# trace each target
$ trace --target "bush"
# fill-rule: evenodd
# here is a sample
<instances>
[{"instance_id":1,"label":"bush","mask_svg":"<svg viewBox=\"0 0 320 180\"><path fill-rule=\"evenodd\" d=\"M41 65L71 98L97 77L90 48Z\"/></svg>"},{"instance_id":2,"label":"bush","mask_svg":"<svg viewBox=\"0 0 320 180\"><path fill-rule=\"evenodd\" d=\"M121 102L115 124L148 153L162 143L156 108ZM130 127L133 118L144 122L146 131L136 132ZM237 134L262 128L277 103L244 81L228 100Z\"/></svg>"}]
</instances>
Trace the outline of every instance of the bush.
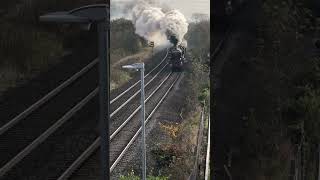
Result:
<instances>
[{"instance_id":1,"label":"bush","mask_svg":"<svg viewBox=\"0 0 320 180\"><path fill-rule=\"evenodd\" d=\"M202 105L208 104L209 102L209 97L210 93L209 88L206 88L202 90L198 98L198 99Z\"/></svg>"},{"instance_id":2,"label":"bush","mask_svg":"<svg viewBox=\"0 0 320 180\"><path fill-rule=\"evenodd\" d=\"M121 175L119 180L140 180L141 178L139 176L135 175L134 171L131 171L127 176ZM170 177L160 176L152 176L150 175L145 179L150 180L168 180L169 178Z\"/></svg>"}]
</instances>

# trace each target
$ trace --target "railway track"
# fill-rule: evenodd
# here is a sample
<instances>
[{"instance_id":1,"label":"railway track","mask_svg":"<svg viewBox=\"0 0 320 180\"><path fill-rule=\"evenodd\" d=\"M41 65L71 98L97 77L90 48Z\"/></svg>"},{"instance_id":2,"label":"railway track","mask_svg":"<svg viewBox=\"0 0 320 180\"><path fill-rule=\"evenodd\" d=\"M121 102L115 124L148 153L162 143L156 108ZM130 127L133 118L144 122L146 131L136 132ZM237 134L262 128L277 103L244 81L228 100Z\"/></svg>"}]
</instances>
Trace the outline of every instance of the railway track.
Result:
<instances>
[{"instance_id":1,"label":"railway track","mask_svg":"<svg viewBox=\"0 0 320 180\"><path fill-rule=\"evenodd\" d=\"M1 156L0 161L0 177L7 179L28 179L28 177L34 179L55 179L59 177L84 151L98 136L96 127L97 121L98 97L96 96L98 92L97 81L91 79L98 79L96 66L97 62L95 60L71 78L12 120L8 121L6 125L1 127L0 139L1 145L0 152ZM131 83L125 90L118 92L112 94L111 109L111 132L119 132L118 127L123 128L128 121L122 121L128 114L132 114L129 110L139 107L138 101L139 87L139 81ZM167 65L165 61L167 55L167 51L164 57L159 64L155 67L145 76L146 82L146 95L152 96L160 88L159 84L165 84L164 76L168 79ZM81 93L75 90L84 88ZM38 171L35 176L34 170ZM67 99L68 103L62 101Z\"/></svg>"},{"instance_id":2,"label":"railway track","mask_svg":"<svg viewBox=\"0 0 320 180\"><path fill-rule=\"evenodd\" d=\"M139 110L140 110L140 106L135 109L135 110L122 124L119 128L111 132L113 132L110 137L110 165L111 163L110 172L112 173L129 148L135 141L138 138L141 131L141 122ZM98 179L100 175L100 170L99 164L100 158L98 149L100 140L98 137L94 142L77 160L63 175L59 177L59 180L65 179L78 180L89 180ZM147 98L145 101L146 105L146 118L145 122L148 123L153 115L171 90L180 76L180 73L169 73L163 81L158 86Z\"/></svg>"}]
</instances>

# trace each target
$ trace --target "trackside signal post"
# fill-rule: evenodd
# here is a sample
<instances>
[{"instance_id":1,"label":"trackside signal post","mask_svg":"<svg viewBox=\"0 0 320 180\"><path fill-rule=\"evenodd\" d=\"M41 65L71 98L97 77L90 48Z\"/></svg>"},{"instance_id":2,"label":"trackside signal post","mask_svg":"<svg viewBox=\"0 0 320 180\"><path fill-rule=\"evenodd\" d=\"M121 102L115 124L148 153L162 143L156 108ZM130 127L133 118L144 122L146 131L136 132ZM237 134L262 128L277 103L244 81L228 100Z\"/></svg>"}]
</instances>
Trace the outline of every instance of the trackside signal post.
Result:
<instances>
[{"instance_id":1,"label":"trackside signal post","mask_svg":"<svg viewBox=\"0 0 320 180\"><path fill-rule=\"evenodd\" d=\"M149 44L149 47L152 47L152 54L153 56L154 48L154 42L152 40Z\"/></svg>"},{"instance_id":2,"label":"trackside signal post","mask_svg":"<svg viewBox=\"0 0 320 180\"><path fill-rule=\"evenodd\" d=\"M100 73L99 71L100 79L99 84L100 106L100 118L101 154L101 179L105 180L109 179L109 123L110 115L109 111L110 93L110 65L109 56L107 52L109 48L109 35L110 31L109 24L110 24L109 19L109 6L106 4L96 4L78 8L70 11L50 13L42 16L40 16L40 21L46 22L67 23L76 23L81 24L88 25L95 24L98 30L99 59Z\"/></svg>"}]
</instances>

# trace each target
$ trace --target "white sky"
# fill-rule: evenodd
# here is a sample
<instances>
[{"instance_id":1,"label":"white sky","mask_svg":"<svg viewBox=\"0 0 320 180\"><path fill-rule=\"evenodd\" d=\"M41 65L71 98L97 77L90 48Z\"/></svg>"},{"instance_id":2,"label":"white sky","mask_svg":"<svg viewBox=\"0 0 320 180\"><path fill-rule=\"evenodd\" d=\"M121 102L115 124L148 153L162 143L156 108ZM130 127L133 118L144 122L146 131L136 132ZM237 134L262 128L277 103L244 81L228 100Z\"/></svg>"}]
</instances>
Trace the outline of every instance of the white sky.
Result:
<instances>
[{"instance_id":1,"label":"white sky","mask_svg":"<svg viewBox=\"0 0 320 180\"><path fill-rule=\"evenodd\" d=\"M171 2L172 7L177 9L181 11L187 18L190 18L193 13L202 13L210 15L210 0L170 0L172 1L167 0L167 1ZM170 5L169 2L168 4Z\"/></svg>"},{"instance_id":2,"label":"white sky","mask_svg":"<svg viewBox=\"0 0 320 180\"><path fill-rule=\"evenodd\" d=\"M177 9L185 15L187 19L189 19L193 13L199 13L208 14L209 17L210 15L210 0L162 0L160 1L165 2L171 7ZM131 0L111 0L111 7L113 2L120 2L133 1ZM112 17L112 14L111 15Z\"/></svg>"}]
</instances>

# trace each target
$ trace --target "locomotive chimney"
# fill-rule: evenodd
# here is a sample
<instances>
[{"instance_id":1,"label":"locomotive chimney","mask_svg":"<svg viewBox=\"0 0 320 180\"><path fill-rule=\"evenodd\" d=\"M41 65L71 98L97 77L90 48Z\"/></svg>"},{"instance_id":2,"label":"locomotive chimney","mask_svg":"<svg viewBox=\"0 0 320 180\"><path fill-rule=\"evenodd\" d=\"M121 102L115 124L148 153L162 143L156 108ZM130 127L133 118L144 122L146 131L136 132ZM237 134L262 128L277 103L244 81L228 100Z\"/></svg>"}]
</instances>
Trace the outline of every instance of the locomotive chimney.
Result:
<instances>
[{"instance_id":1,"label":"locomotive chimney","mask_svg":"<svg viewBox=\"0 0 320 180\"><path fill-rule=\"evenodd\" d=\"M172 44L176 47L178 43L178 39L174 36L172 34L169 39Z\"/></svg>"}]
</instances>

